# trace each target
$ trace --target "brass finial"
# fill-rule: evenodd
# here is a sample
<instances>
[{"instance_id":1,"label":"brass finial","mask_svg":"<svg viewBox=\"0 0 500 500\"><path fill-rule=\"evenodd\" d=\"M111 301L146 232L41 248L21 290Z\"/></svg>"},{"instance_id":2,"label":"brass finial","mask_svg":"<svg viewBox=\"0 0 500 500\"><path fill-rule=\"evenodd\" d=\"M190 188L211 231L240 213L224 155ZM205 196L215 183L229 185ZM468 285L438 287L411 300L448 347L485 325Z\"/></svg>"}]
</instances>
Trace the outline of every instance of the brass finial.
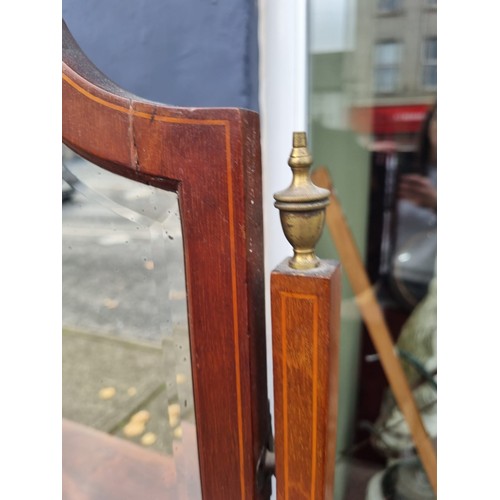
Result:
<instances>
[{"instance_id":1,"label":"brass finial","mask_svg":"<svg viewBox=\"0 0 500 500\"><path fill-rule=\"evenodd\" d=\"M315 254L315 246L321 235L325 218L325 209L329 202L329 190L318 187L311 182L309 170L312 164L312 158L307 147L307 138L305 132L293 132L293 147L288 162L293 174L292 183L288 188L275 194L275 207L280 210L280 217L283 230L287 239L293 247L294 255L289 262L290 267L301 270L311 269L317 267L320 261Z\"/></svg>"}]
</instances>

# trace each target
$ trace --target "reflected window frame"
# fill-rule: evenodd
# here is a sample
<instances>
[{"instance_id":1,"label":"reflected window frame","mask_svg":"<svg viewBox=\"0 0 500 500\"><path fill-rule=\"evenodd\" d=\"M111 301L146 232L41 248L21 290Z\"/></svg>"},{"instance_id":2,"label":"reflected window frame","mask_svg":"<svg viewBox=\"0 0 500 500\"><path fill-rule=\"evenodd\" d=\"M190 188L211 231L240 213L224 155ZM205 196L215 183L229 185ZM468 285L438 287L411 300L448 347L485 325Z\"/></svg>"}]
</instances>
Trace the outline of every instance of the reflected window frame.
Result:
<instances>
[{"instance_id":1,"label":"reflected window frame","mask_svg":"<svg viewBox=\"0 0 500 500\"><path fill-rule=\"evenodd\" d=\"M373 69L374 93L377 95L397 94L401 89L401 65L403 57L403 41L391 37L391 39L380 39L375 42L373 55L374 59ZM388 58L393 60L383 61L387 57L381 52L388 48L393 48L395 55ZM388 80L386 81L387 75L390 75Z\"/></svg>"},{"instance_id":2,"label":"reflected window frame","mask_svg":"<svg viewBox=\"0 0 500 500\"><path fill-rule=\"evenodd\" d=\"M422 42L422 74L421 72L422 80L422 87L428 91L435 91L437 88L437 38L436 34L431 36L426 36ZM428 57L430 53L432 57Z\"/></svg>"},{"instance_id":3,"label":"reflected window frame","mask_svg":"<svg viewBox=\"0 0 500 500\"><path fill-rule=\"evenodd\" d=\"M377 5L376 9L378 15L400 15L404 12L403 3L404 0L377 0Z\"/></svg>"}]
</instances>

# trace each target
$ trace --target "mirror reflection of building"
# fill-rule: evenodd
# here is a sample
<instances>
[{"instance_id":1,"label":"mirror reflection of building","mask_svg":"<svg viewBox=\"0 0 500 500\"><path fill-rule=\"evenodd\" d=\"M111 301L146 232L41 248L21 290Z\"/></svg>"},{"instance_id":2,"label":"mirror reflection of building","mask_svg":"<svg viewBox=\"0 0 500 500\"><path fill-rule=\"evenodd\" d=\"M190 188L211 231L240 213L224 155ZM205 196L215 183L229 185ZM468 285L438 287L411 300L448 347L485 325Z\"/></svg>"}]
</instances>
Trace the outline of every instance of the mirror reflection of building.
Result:
<instances>
[{"instance_id":1,"label":"mirror reflection of building","mask_svg":"<svg viewBox=\"0 0 500 500\"><path fill-rule=\"evenodd\" d=\"M427 433L437 444L437 280L436 259L437 237L437 103L428 112L422 126L415 165L411 173L402 173L399 177L398 188L396 244L392 270L393 288L401 303L407 307L411 312L401 329L396 345L402 366ZM378 417L374 424L371 439L372 446L389 461L384 476L400 494L403 490L407 494L404 498L432 499L436 497L427 480L419 458L415 455L413 439L408 426L389 389L384 396ZM378 479L374 477L371 481L369 489L374 488Z\"/></svg>"}]
</instances>

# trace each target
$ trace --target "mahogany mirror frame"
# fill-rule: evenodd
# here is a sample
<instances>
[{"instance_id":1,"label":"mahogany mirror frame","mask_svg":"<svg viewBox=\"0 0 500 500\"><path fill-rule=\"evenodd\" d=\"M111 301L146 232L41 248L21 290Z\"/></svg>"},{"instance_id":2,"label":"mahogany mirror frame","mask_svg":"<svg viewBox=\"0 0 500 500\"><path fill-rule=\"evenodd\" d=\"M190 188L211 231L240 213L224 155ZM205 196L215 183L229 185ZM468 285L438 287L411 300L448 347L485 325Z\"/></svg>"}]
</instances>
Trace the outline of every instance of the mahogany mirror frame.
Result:
<instances>
[{"instance_id":1,"label":"mahogany mirror frame","mask_svg":"<svg viewBox=\"0 0 500 500\"><path fill-rule=\"evenodd\" d=\"M62 81L62 138L64 143L84 158L119 175L178 193L183 235L188 315L201 486L203 499L264 499L270 496L270 479L263 486L257 484L256 467L260 454L271 434L267 393L265 330L260 131L258 114L252 111L230 108L198 109L173 107L145 100L126 92L103 75L82 53L63 20Z\"/></svg>"}]
</instances>

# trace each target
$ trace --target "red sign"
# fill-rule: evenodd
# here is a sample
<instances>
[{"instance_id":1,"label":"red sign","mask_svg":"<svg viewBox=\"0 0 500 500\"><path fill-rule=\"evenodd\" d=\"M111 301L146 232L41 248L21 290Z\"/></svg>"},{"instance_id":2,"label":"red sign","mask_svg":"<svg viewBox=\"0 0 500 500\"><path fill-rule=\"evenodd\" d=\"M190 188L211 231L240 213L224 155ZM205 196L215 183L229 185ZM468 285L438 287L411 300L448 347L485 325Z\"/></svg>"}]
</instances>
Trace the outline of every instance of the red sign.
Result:
<instances>
[{"instance_id":1,"label":"red sign","mask_svg":"<svg viewBox=\"0 0 500 500\"><path fill-rule=\"evenodd\" d=\"M427 105L406 105L404 106L386 106L362 107L352 108L350 112L350 117L351 127L358 132L377 135L385 134L390 135L406 133L418 133L426 114L430 107Z\"/></svg>"}]
</instances>

